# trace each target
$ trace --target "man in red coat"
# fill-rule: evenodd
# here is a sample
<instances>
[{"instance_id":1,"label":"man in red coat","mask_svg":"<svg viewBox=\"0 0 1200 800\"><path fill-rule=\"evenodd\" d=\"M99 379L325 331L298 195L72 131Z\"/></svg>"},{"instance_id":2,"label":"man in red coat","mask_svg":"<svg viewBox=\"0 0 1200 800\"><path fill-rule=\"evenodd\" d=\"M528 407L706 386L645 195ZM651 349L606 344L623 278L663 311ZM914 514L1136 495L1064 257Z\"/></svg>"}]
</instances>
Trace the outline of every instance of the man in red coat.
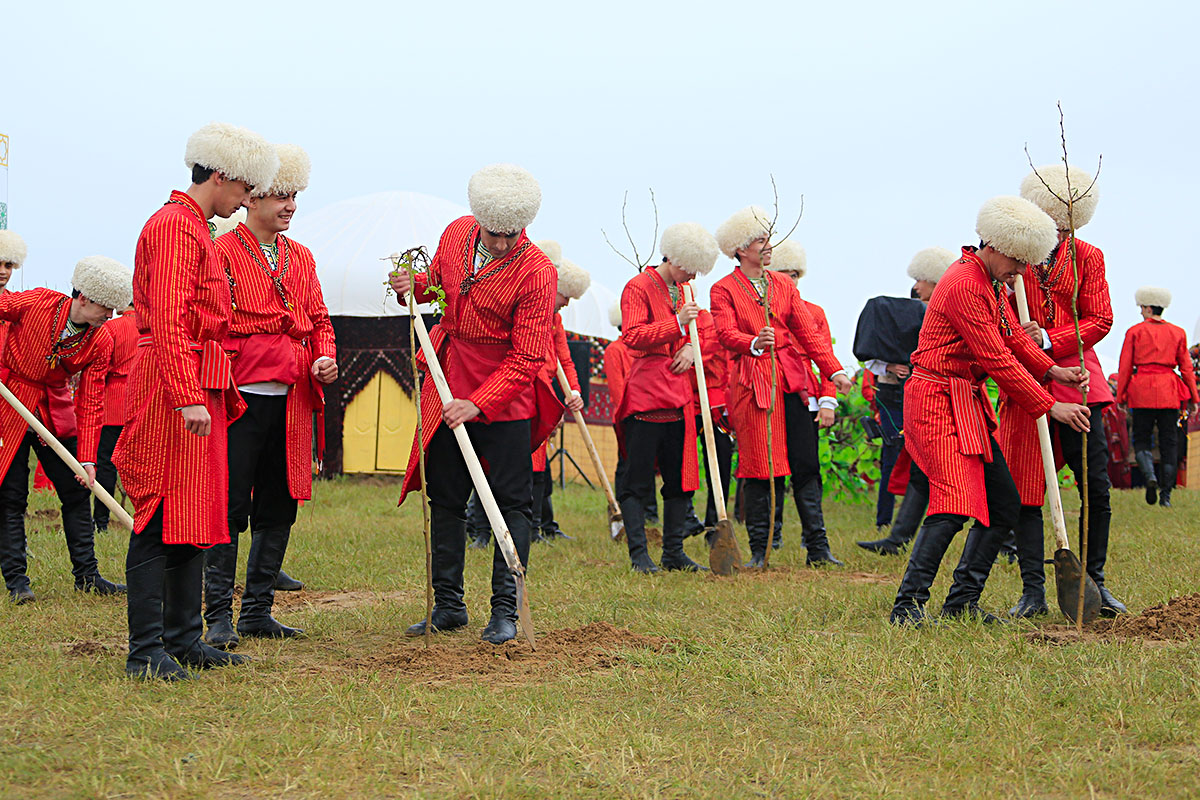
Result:
<instances>
[{"instance_id":1,"label":"man in red coat","mask_svg":"<svg viewBox=\"0 0 1200 800\"><path fill-rule=\"evenodd\" d=\"M112 455L126 419L125 397L126 385L137 351L138 332L136 315L130 306L120 312L118 317L101 327L101 331L111 339L112 350L108 367L104 380L103 418L97 454L97 481L110 495L114 492L118 475L112 460ZM109 509L98 498L93 501L92 521L97 532L107 531L109 520Z\"/></svg>"},{"instance_id":2,"label":"man in red coat","mask_svg":"<svg viewBox=\"0 0 1200 800\"><path fill-rule=\"evenodd\" d=\"M978 537L968 540L962 563L992 564L1003 540L1016 523L1020 497L1001 450L993 438L994 414L983 384L988 376L1034 417L1048 412L1052 418L1083 431L1088 426L1088 408L1054 400L1038 382L1047 378L1074 386L1087 380L1081 369L1058 366L1011 322L1007 306L998 299L1003 283L1024 272L1027 263L1041 263L1054 247L1056 236L1054 221L1030 202L1016 197L996 197L983 204L975 226L981 240L980 248L964 247L962 258L948 269L934 291L923 322L905 395L904 422L907 449L930 481L930 512L917 536L890 616L893 624L918 623L926 619L925 602L947 547L970 516L982 524ZM973 586L958 570L947 598L947 613L961 614L974 609L955 600Z\"/></svg>"},{"instance_id":3,"label":"man in red coat","mask_svg":"<svg viewBox=\"0 0 1200 800\"><path fill-rule=\"evenodd\" d=\"M280 163L274 148L257 134L231 125L212 122L189 137L184 157L193 179L187 192L172 191L168 202L149 219L141 233L135 254L134 297L140 334L139 353L129 380L126 425L112 457L136 512L125 569L129 591L129 653L125 670L132 676L170 680L189 679L186 667L203 668L243 663L248 657L223 652L204 644L201 610L203 569L202 548L228 542L228 500L227 425L245 409L232 380L232 363L222 347L232 313L230 284L212 240L208 218L227 218L246 202L255 186L270 186Z\"/></svg>"},{"instance_id":4,"label":"man in red coat","mask_svg":"<svg viewBox=\"0 0 1200 800\"><path fill-rule=\"evenodd\" d=\"M284 558L300 500L312 499L313 418L323 410L323 387L337 378L335 337L309 249L285 236L296 208L296 195L308 187L310 157L297 145L277 145L280 167L271 185L257 187L248 202L246 221L217 238L215 245L232 290L232 315L223 347L233 354L233 379L248 408L229 428L229 544L218 544L205 552L205 642L222 649L233 649L241 636L256 638L293 638L303 633L272 618L275 583ZM236 633L232 624L232 601L239 537L249 525L251 535L245 585Z\"/></svg>"},{"instance_id":5,"label":"man in red coat","mask_svg":"<svg viewBox=\"0 0 1200 800\"><path fill-rule=\"evenodd\" d=\"M1091 433L1085 460L1080 433L1071 426L1050 420L1051 439L1081 486L1082 470L1087 469L1089 518L1087 571L1100 589L1102 615L1112 617L1127 610L1104 584L1111 517L1108 443L1103 427L1103 407L1114 400L1093 348L1110 331L1113 319L1103 255L1099 248L1076 238L1079 328L1087 371L1097 378L1088 385ZM1071 221L1077 230L1091 220L1099 200L1090 175L1074 166L1069 172L1073 204L1073 220L1069 219L1067 205L1057 198L1067 196L1067 170L1060 164L1041 167L1026 176L1021 185L1021 196L1035 204L1055 222L1058 240L1045 263L1031 262L1024 281L1031 319L1025 327L1028 337L1061 367L1079 366L1079 354L1072 309L1076 286L1069 245ZM1045 612L1044 573L1045 546L1041 508L1044 502L1045 478L1034 418L1008 397L1002 400L997 437L1021 497L1021 509L1014 533L1023 586L1022 596L1010 611L1012 616L1031 617ZM965 555L956 572L968 589L954 599L966 607L976 605L992 564L981 560L967 565ZM1072 404L1083 401L1077 388L1053 384L1047 389L1055 399ZM983 533L973 530L967 545L973 544ZM1010 298L1008 311L1015 316L1015 303ZM963 553L975 552L969 545Z\"/></svg>"},{"instance_id":6,"label":"man in red coat","mask_svg":"<svg viewBox=\"0 0 1200 800\"><path fill-rule=\"evenodd\" d=\"M431 336L454 399L444 405L430 380L426 380L422 394L422 440L415 438L399 502L420 485L418 458L421 447L425 452L431 515L434 603L432 626L441 633L464 627L469 619L463 599L463 571L465 551L465 508L473 485L452 429L465 424L522 563L528 569L531 525L532 485L531 454L561 419L562 407L542 374L549 350L557 270L524 233L540 207L541 191L532 174L512 164L487 166L472 176L467 189L472 215L455 220L443 233L428 273L418 274L414 287L406 271L391 276L391 285L402 302L411 288L418 302L434 301L434 286L444 291L445 314ZM516 586L498 545L493 554L491 617L480 638L497 645L516 636ZM409 636L424 635L424 619L408 628Z\"/></svg>"},{"instance_id":7,"label":"man in red coat","mask_svg":"<svg viewBox=\"0 0 1200 800\"><path fill-rule=\"evenodd\" d=\"M815 430L807 405L812 371L805 372L801 355L807 355L841 392L848 392L853 385L833 353L828 336L822 337L793 283L782 274L765 269L771 263L772 249L766 237L769 217L763 209L751 205L735 213L718 229L717 236L722 252L739 263L732 273L716 282L709 294L720 341L731 354L728 407L738 446L737 478L745 480L744 501L751 556L748 566L762 566L770 535L769 480L774 479L777 507L781 500L786 476L793 475L793 494L802 519L809 519L808 564L833 562L823 525L812 516L812 497L820 495L819 464L815 463ZM771 450L767 452L767 411L774 405ZM777 353L775 394L772 399L771 348ZM769 293L771 320L766 319L764 298Z\"/></svg>"},{"instance_id":8,"label":"man in red coat","mask_svg":"<svg viewBox=\"0 0 1200 800\"><path fill-rule=\"evenodd\" d=\"M1179 462L1178 443L1180 410L1185 404L1189 413L1194 413L1200 400L1184 329L1164 321L1161 314L1171 301L1171 294L1167 289L1145 286L1137 290L1135 297L1144 321L1130 328L1125 337L1121 353L1117 389L1117 402L1131 409L1135 458L1146 480L1146 502L1152 505L1157 501L1163 507L1169 507ZM1156 475L1152 453L1152 435L1157 427L1162 477Z\"/></svg>"},{"instance_id":9,"label":"man in red coat","mask_svg":"<svg viewBox=\"0 0 1200 800\"><path fill-rule=\"evenodd\" d=\"M698 318L699 306L685 299L682 286L698 274L708 274L719 254L713 236L697 223L679 223L666 228L661 239L662 263L645 269L625 285L621 300L622 336L633 357L617 414L618 435L628 466L625 484L619 498L632 568L639 572L651 573L659 571L648 553L645 531L645 498L654 492L656 464L662 479L663 570L698 571L704 569L684 553L685 521L698 480L694 398L689 372L693 372L694 353L688 338L688 324Z\"/></svg>"},{"instance_id":10,"label":"man in red coat","mask_svg":"<svg viewBox=\"0 0 1200 800\"><path fill-rule=\"evenodd\" d=\"M560 362L572 391L564 398L567 409L583 411L583 403L579 381L571 355L560 312L573 299L579 299L590 285L590 277L587 272L562 256L561 248L556 241L539 241L537 245L550 259L559 271L552 326L551 347L542 370L542 379L554 386L558 386L557 368ZM533 494L531 540L535 542L560 538L570 540L574 538L562 532L554 518L552 501L553 483L548 467L546 442L544 441L533 454Z\"/></svg>"},{"instance_id":11,"label":"man in red coat","mask_svg":"<svg viewBox=\"0 0 1200 800\"><path fill-rule=\"evenodd\" d=\"M612 341L605 350L603 364L612 408L615 415L620 406L629 372L632 365L633 357L622 336ZM620 441L618 436L618 454L613 483L614 494L619 498L625 485L628 468L628 462L620 446ZM652 487L650 494L645 497L644 523L658 523L659 519L657 499ZM619 300L611 306L609 315L611 324L620 332L622 328L621 306ZM614 435L618 433L619 420L614 419Z\"/></svg>"},{"instance_id":12,"label":"man in red coat","mask_svg":"<svg viewBox=\"0 0 1200 800\"><path fill-rule=\"evenodd\" d=\"M116 308L128 305L132 279L127 267L100 255L78 261L72 279L72 296L42 288L0 295L0 318L10 325L0 373L0 379L26 408L35 415L84 466L91 482L95 479L96 453L101 429L103 382L111 351L111 340L101 329ZM94 550L89 493L62 459L34 433L16 410L0 400L0 565L10 598L19 605L35 601L27 573L24 518L29 486L28 461L32 448L58 493L62 509L62 518L76 589L107 595L122 593L126 587L107 581L100 574ZM79 373L80 383L73 402L67 385L68 377Z\"/></svg>"}]
</instances>

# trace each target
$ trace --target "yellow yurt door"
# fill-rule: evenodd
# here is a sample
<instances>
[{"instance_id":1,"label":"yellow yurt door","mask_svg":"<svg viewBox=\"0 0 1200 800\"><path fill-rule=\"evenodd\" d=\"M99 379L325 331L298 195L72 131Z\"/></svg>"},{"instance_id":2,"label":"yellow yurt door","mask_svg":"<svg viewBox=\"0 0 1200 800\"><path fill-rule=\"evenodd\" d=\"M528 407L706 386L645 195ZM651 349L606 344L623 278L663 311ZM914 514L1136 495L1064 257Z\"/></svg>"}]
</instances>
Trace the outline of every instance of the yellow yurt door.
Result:
<instances>
[{"instance_id":1,"label":"yellow yurt door","mask_svg":"<svg viewBox=\"0 0 1200 800\"><path fill-rule=\"evenodd\" d=\"M378 472L404 472L416 424L416 407L412 400L389 374L381 371L376 373L346 408L343 425L343 471L347 473Z\"/></svg>"}]
</instances>

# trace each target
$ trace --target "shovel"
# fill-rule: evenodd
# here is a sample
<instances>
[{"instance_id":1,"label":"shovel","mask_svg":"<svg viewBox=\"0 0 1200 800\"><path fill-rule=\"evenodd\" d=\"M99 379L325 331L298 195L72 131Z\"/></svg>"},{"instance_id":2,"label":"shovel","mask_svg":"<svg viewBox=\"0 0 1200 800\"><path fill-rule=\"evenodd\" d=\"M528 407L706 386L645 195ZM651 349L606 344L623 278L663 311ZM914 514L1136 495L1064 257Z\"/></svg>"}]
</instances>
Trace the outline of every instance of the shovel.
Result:
<instances>
[{"instance_id":1,"label":"shovel","mask_svg":"<svg viewBox=\"0 0 1200 800\"><path fill-rule=\"evenodd\" d=\"M484 508L506 563L515 581L517 597L518 614L522 632L532 648L536 648L525 580L525 571L517 553L510 533L488 484L481 465L464 426L459 424L453 431L472 479L473 485ZM416 328L417 335L431 375L442 403L447 403L454 399L446 380L422 317L416 314L411 319Z\"/></svg>"},{"instance_id":2,"label":"shovel","mask_svg":"<svg viewBox=\"0 0 1200 800\"><path fill-rule=\"evenodd\" d=\"M81 478L87 479L87 472L80 463L36 417L21 402L4 384L0 382L0 394L46 444ZM122 524L132 531L135 526L134 520L122 506L98 483L94 482L88 487L95 497L99 499Z\"/></svg>"},{"instance_id":3,"label":"shovel","mask_svg":"<svg viewBox=\"0 0 1200 800\"><path fill-rule=\"evenodd\" d=\"M732 576L742 563L742 557L734 535L732 525L727 516L724 490L722 486L703 364L703 358L696 324L694 320L687 326L694 353L694 361L708 463L707 468L717 516L716 534L709 555L709 566L714 575ZM684 284L685 302L694 302L690 285Z\"/></svg>"},{"instance_id":4,"label":"shovel","mask_svg":"<svg viewBox=\"0 0 1200 800\"><path fill-rule=\"evenodd\" d=\"M1056 592L1060 610L1072 622L1090 623L1099 617L1101 605L1100 592L1094 581L1085 571L1079 558L1070 549L1052 448L1047 417L1043 414L1036 422L1045 477L1046 493L1050 505L1056 541L1056 549L1053 560L1045 562L1054 564L1056 580ZM1022 275L1017 275L1015 279L1015 292L1019 319L1023 325L1031 320ZM1082 618L1079 614L1079 597L1083 593Z\"/></svg>"},{"instance_id":5,"label":"shovel","mask_svg":"<svg viewBox=\"0 0 1200 800\"><path fill-rule=\"evenodd\" d=\"M624 535L624 527L623 518L617 501L583 416L580 411L572 411L576 423L587 448L590 457L606 495L608 505L611 540L620 541ZM569 397L573 391L564 370L560 362L556 362L558 380L564 394Z\"/></svg>"}]
</instances>

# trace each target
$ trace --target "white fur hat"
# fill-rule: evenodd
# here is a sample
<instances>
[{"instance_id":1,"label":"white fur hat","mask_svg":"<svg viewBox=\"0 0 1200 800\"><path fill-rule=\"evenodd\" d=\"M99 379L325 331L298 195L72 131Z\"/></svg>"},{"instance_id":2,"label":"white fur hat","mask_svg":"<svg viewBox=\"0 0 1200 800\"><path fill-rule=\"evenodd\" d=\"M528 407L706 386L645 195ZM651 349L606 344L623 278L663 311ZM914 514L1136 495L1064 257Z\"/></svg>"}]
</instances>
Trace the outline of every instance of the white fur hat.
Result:
<instances>
[{"instance_id":1,"label":"white fur hat","mask_svg":"<svg viewBox=\"0 0 1200 800\"><path fill-rule=\"evenodd\" d=\"M1040 264L1046 261L1057 242L1057 228L1053 220L1033 203L1018 197L1008 196L996 196L985 202L978 213L976 230L982 241L1004 255L1029 264Z\"/></svg>"},{"instance_id":2,"label":"white fur hat","mask_svg":"<svg viewBox=\"0 0 1200 800\"><path fill-rule=\"evenodd\" d=\"M563 260L562 250L561 246L557 241L551 240L540 240L535 243L538 248L545 254L556 267L560 266Z\"/></svg>"},{"instance_id":3,"label":"white fur hat","mask_svg":"<svg viewBox=\"0 0 1200 800\"><path fill-rule=\"evenodd\" d=\"M305 151L296 144L281 144L275 146L280 165L274 179L269 187L260 186L256 188L255 195L260 197L267 196L287 195L304 191L308 186L311 169L311 160Z\"/></svg>"},{"instance_id":4,"label":"white fur hat","mask_svg":"<svg viewBox=\"0 0 1200 800\"><path fill-rule=\"evenodd\" d=\"M1035 204L1053 219L1059 230L1069 230L1067 203L1058 198L1067 198L1067 171L1061 163L1039 167L1024 178L1020 187L1020 196ZM1090 221L1098 205L1099 193L1097 188L1092 185L1093 177L1083 170L1072 166L1069 171L1073 200L1072 205L1075 228L1081 228ZM1086 191L1086 196L1081 196Z\"/></svg>"},{"instance_id":5,"label":"white fur hat","mask_svg":"<svg viewBox=\"0 0 1200 800\"><path fill-rule=\"evenodd\" d=\"M1136 290L1135 297L1135 301L1138 306L1154 306L1164 308L1164 309L1170 305L1172 298L1170 291L1164 288L1149 286L1142 286Z\"/></svg>"},{"instance_id":6,"label":"white fur hat","mask_svg":"<svg viewBox=\"0 0 1200 800\"><path fill-rule=\"evenodd\" d=\"M243 181L255 188L271 185L280 166L279 158L274 147L262 137L244 128L224 123L210 123L189 136L185 152L185 164L190 169L197 164L219 172L231 179Z\"/></svg>"},{"instance_id":7,"label":"white fur hat","mask_svg":"<svg viewBox=\"0 0 1200 800\"><path fill-rule=\"evenodd\" d=\"M0 230L0 262L12 263L18 269L23 263L27 255L27 247L22 237L13 230Z\"/></svg>"},{"instance_id":8,"label":"white fur hat","mask_svg":"<svg viewBox=\"0 0 1200 800\"><path fill-rule=\"evenodd\" d=\"M800 277L804 277L807 271L807 259L805 250L800 244L790 239L786 239L778 245L774 246L771 251L771 263L765 268L776 271L797 271Z\"/></svg>"},{"instance_id":9,"label":"white fur hat","mask_svg":"<svg viewBox=\"0 0 1200 800\"><path fill-rule=\"evenodd\" d=\"M214 228L213 238L217 238L226 233L233 230L241 223L245 223L247 218L247 212L244 206L234 212L230 217L226 218L216 216L210 221Z\"/></svg>"},{"instance_id":10,"label":"white fur hat","mask_svg":"<svg viewBox=\"0 0 1200 800\"><path fill-rule=\"evenodd\" d=\"M562 259L558 266L558 292L569 299L579 299L587 290L590 284L590 275L580 267L567 259Z\"/></svg>"},{"instance_id":11,"label":"white fur hat","mask_svg":"<svg viewBox=\"0 0 1200 800\"><path fill-rule=\"evenodd\" d=\"M88 299L105 307L116 310L126 308L132 301L133 294L132 281L132 272L122 264L110 258L102 256L91 256L80 260L75 267L72 279L72 286Z\"/></svg>"},{"instance_id":12,"label":"white fur hat","mask_svg":"<svg viewBox=\"0 0 1200 800\"><path fill-rule=\"evenodd\" d=\"M493 233L515 233L523 230L533 221L540 207L541 193L538 181L526 170L513 164L495 164L482 168L469 179L468 198L472 214L482 227Z\"/></svg>"},{"instance_id":13,"label":"white fur hat","mask_svg":"<svg viewBox=\"0 0 1200 800\"><path fill-rule=\"evenodd\" d=\"M907 275L915 281L926 281L935 285L950 266L959 258L958 254L946 248L935 246L923 249L915 254L907 269Z\"/></svg>"},{"instance_id":14,"label":"white fur hat","mask_svg":"<svg viewBox=\"0 0 1200 800\"><path fill-rule=\"evenodd\" d=\"M619 300L611 305L609 311L609 319L611 324L615 327L620 328L622 325L622 312Z\"/></svg>"},{"instance_id":15,"label":"white fur hat","mask_svg":"<svg viewBox=\"0 0 1200 800\"><path fill-rule=\"evenodd\" d=\"M736 212L717 229L716 238L721 251L729 258L735 258L737 250L767 233L771 218L762 207L750 205Z\"/></svg>"},{"instance_id":16,"label":"white fur hat","mask_svg":"<svg viewBox=\"0 0 1200 800\"><path fill-rule=\"evenodd\" d=\"M707 275L712 269L719 255L717 241L702 225L692 222L676 223L665 229L661 237L661 254L679 268L695 275Z\"/></svg>"}]
</instances>

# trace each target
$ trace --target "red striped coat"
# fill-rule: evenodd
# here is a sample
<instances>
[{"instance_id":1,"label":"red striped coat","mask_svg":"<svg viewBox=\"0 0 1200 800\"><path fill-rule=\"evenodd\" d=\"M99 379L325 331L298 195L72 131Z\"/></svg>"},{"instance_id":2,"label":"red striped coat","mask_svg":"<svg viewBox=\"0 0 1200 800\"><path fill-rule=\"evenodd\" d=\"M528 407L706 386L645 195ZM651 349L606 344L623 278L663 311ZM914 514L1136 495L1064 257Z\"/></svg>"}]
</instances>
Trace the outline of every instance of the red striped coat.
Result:
<instances>
[{"instance_id":1,"label":"red striped coat","mask_svg":"<svg viewBox=\"0 0 1200 800\"><path fill-rule=\"evenodd\" d=\"M104 382L104 403L103 426L124 426L126 418L126 391L127 383L137 352L137 344L139 336L136 313L130 311L104 324L100 330L112 339L112 352Z\"/></svg>"},{"instance_id":2,"label":"red striped coat","mask_svg":"<svg viewBox=\"0 0 1200 800\"><path fill-rule=\"evenodd\" d=\"M929 514L950 513L974 517L986 526L989 522L983 464L991 460L990 435L997 423L982 381L989 376L1028 413L1041 416L1053 406L1054 400L1038 382L1055 363L1026 336L1006 303L999 301L988 270L973 248L963 248L963 257L949 268L935 289L928 306L912 360L913 372L905 387L904 422L906 449L930 479Z\"/></svg>"},{"instance_id":3,"label":"red striped coat","mask_svg":"<svg viewBox=\"0 0 1200 800\"><path fill-rule=\"evenodd\" d=\"M560 313L554 313L551 341L551 350L547 357L545 366L542 371L542 377L553 386L558 386L557 365L561 363L571 388L576 391L580 391L580 385L566 337L565 329ZM545 440L532 453L532 467L535 472L545 471L547 460L547 448Z\"/></svg>"},{"instance_id":4,"label":"red striped coat","mask_svg":"<svg viewBox=\"0 0 1200 800\"><path fill-rule=\"evenodd\" d=\"M768 355L754 356L751 349L754 339L765 324L764 305L756 290L739 267L715 283L710 292L713 315L721 343L732 353L728 398L729 414L738 442L738 463L736 478L762 478L790 475L782 410L784 392L800 393L807 398L811 372L804 367L801 354L809 355L822 371L830 376L843 369L833 353L828 335L822 336L790 278L766 269L763 274L768 277L772 320L779 355L771 456L769 465L766 442L766 417L770 402L771 365Z\"/></svg>"},{"instance_id":5,"label":"red striped coat","mask_svg":"<svg viewBox=\"0 0 1200 800\"><path fill-rule=\"evenodd\" d=\"M1131 408L1178 408L1185 402L1199 402L1195 375L1187 345L1184 329L1158 318L1150 318L1130 328L1125 336L1120 359L1117 390L1117 401ZM1179 374L1174 371L1177 366Z\"/></svg>"},{"instance_id":6,"label":"red striped coat","mask_svg":"<svg viewBox=\"0 0 1200 800\"><path fill-rule=\"evenodd\" d=\"M814 397L823 398L836 398L836 388L832 381L827 373L818 373L809 357L805 354L803 358L804 362L804 370L809 379L809 394ZM831 331L826 314L821 306L806 300L801 300L816 324L817 329L822 339L827 340L832 348L832 338ZM865 370L864 374L872 374Z\"/></svg>"},{"instance_id":7,"label":"red striped coat","mask_svg":"<svg viewBox=\"0 0 1200 800\"><path fill-rule=\"evenodd\" d=\"M481 410L478 422L533 419L530 453L540 445L561 419L562 407L542 373L550 347L553 306L557 288L557 268L523 233L504 259L494 260L474 274L473 266L480 227L473 217L465 216L450 224L442 235L428 273L417 275L413 293L418 302L432 302L436 297L428 288L439 285L445 294L445 316L430 334L454 397L469 400ZM419 448L427 448L441 422L443 405L432 383L427 379L422 388L422 427L424 442L415 437L399 502L420 485Z\"/></svg>"},{"instance_id":8,"label":"red striped coat","mask_svg":"<svg viewBox=\"0 0 1200 800\"><path fill-rule=\"evenodd\" d=\"M144 226L136 247L133 289L141 340L127 390L127 420L112 459L135 506L135 532L141 532L159 507L163 507L163 542L170 544L212 545L228 542L228 502L227 427L246 408L233 384L230 360L221 347L232 311L229 285L200 206L186 193L173 191L169 200ZM200 437L185 430L179 407L204 404L212 419L210 435Z\"/></svg>"},{"instance_id":9,"label":"red striped coat","mask_svg":"<svg viewBox=\"0 0 1200 800\"><path fill-rule=\"evenodd\" d=\"M312 495L312 453L314 413L323 415L323 385L313 377L311 367L319 357L336 358L335 337L316 272L315 260L310 250L280 234L276 236L278 272L272 271L253 232L243 223L217 239L215 245L232 284L233 310L224 349L236 353L233 362L234 380L239 385L263 381L278 381L289 385L286 413L286 456L289 493L295 500L309 500ZM323 425L318 447L323 452Z\"/></svg>"},{"instance_id":10,"label":"red striped coat","mask_svg":"<svg viewBox=\"0 0 1200 800\"><path fill-rule=\"evenodd\" d=\"M612 406L615 415L620 407L629 370L632 363L632 356L622 337L610 342L604 353L604 370Z\"/></svg>"},{"instance_id":11,"label":"red striped coat","mask_svg":"<svg viewBox=\"0 0 1200 800\"><path fill-rule=\"evenodd\" d=\"M0 377L13 394L60 439L78 436L76 454L79 461L95 463L102 418L103 383L112 348L111 338L101 332L104 326L90 326L81 333L62 339L72 302L69 296L49 289L38 288L22 292L6 292L0 296L0 318L10 324ZM0 477L6 474L29 426L8 403L0 401ZM74 402L67 384L68 377L80 372L80 381Z\"/></svg>"},{"instance_id":12,"label":"red striped coat","mask_svg":"<svg viewBox=\"0 0 1200 800\"><path fill-rule=\"evenodd\" d=\"M634 414L675 409L681 409L685 431L682 458L681 485L684 492L695 491L700 483L695 424L696 410L691 383L687 373L677 375L669 370L674 355L688 342L678 322L677 313L684 303L683 284L678 284L677 298L673 300L668 286L656 267L648 267L626 284L621 297L622 337L632 356L629 373L615 417L618 440L623 451L623 421Z\"/></svg>"}]
</instances>

